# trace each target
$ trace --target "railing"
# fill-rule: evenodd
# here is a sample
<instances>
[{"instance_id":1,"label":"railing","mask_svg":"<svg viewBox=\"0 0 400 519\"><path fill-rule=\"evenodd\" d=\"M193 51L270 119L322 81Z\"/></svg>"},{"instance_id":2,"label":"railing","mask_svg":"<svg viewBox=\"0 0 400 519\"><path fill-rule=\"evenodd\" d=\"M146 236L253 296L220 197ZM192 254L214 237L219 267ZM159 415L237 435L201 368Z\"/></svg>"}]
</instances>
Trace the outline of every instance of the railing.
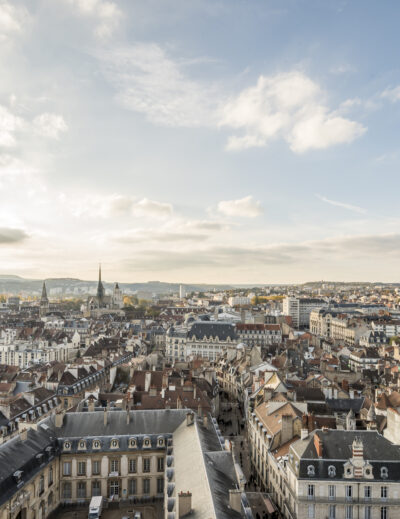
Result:
<instances>
[{"instance_id":1,"label":"railing","mask_svg":"<svg viewBox=\"0 0 400 519\"><path fill-rule=\"evenodd\" d=\"M295 496L296 499L301 502L315 503L338 504L344 504L348 505L352 504L371 505L394 506L400 506L400 499L385 498L369 497L343 497L315 496L307 496Z\"/></svg>"}]
</instances>

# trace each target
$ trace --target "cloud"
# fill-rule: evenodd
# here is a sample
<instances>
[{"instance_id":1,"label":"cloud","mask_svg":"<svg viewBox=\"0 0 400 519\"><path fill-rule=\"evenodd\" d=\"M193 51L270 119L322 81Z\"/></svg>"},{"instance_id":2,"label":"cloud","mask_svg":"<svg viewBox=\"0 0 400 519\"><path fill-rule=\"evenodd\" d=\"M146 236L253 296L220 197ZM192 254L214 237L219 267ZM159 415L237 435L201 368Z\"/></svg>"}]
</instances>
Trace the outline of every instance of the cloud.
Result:
<instances>
[{"instance_id":1,"label":"cloud","mask_svg":"<svg viewBox=\"0 0 400 519\"><path fill-rule=\"evenodd\" d=\"M156 201L146 198L138 199L129 195L112 194L105 196L88 196L82 199L76 200L75 204L73 208L73 213L77 216L85 216L93 218L125 217L132 216L160 219L165 219L173 214L173 208L172 204L163 202Z\"/></svg>"},{"instance_id":2,"label":"cloud","mask_svg":"<svg viewBox=\"0 0 400 519\"><path fill-rule=\"evenodd\" d=\"M162 48L156 44L147 44L143 43L118 49L99 55L99 59L103 62L104 73L116 90L119 102L128 109L144 114L152 122L158 125L180 127L217 126L217 99L219 95L212 86L189 79L184 71L184 65L170 58Z\"/></svg>"},{"instance_id":3,"label":"cloud","mask_svg":"<svg viewBox=\"0 0 400 519\"><path fill-rule=\"evenodd\" d=\"M318 194L314 195L324 202L334 206L346 209L360 214L364 214L367 212L366 209L353 205L337 201L331 200L325 197Z\"/></svg>"},{"instance_id":4,"label":"cloud","mask_svg":"<svg viewBox=\"0 0 400 519\"><path fill-rule=\"evenodd\" d=\"M21 130L24 126L24 120L18 116L14 115L9 109L4 106L0 105L0 147L10 148L16 146L16 140L15 135L17 131Z\"/></svg>"},{"instance_id":5,"label":"cloud","mask_svg":"<svg viewBox=\"0 0 400 519\"><path fill-rule=\"evenodd\" d=\"M4 0L0 0L0 42L4 42L6 40L12 35L17 33L21 33L26 23L29 19L29 15L26 9L22 7L14 5Z\"/></svg>"},{"instance_id":6,"label":"cloud","mask_svg":"<svg viewBox=\"0 0 400 519\"><path fill-rule=\"evenodd\" d=\"M9 228L0 227L0 244L9 244L22 242L28 238L28 234L23 230L19 229Z\"/></svg>"},{"instance_id":7,"label":"cloud","mask_svg":"<svg viewBox=\"0 0 400 519\"><path fill-rule=\"evenodd\" d=\"M61 115L50 113L44 113L34 118L33 124L37 132L42 136L54 139L59 139L60 134L65 132L69 129L64 119Z\"/></svg>"},{"instance_id":8,"label":"cloud","mask_svg":"<svg viewBox=\"0 0 400 519\"><path fill-rule=\"evenodd\" d=\"M393 88L389 88L382 92L381 97L387 99L392 102L396 102L400 100L400 86L398 86Z\"/></svg>"},{"instance_id":9,"label":"cloud","mask_svg":"<svg viewBox=\"0 0 400 519\"><path fill-rule=\"evenodd\" d=\"M235 129L242 130L245 134L231 136L228 141L227 150L240 150L253 147L264 147L273 139L282 138L287 142L294 153L301 153L315 149L325 149L334 145L351 142L362 135L367 130L361 124L341 116L327 107L323 101L323 93L318 85L304 74L300 72L291 72L272 76L260 76L256 85L245 89L237 96L232 98L223 108L220 125Z\"/></svg>"},{"instance_id":10,"label":"cloud","mask_svg":"<svg viewBox=\"0 0 400 519\"><path fill-rule=\"evenodd\" d=\"M122 13L115 2L104 0L65 0L74 7L80 15L93 18L96 22L95 35L102 39L110 37L114 33L118 26L122 17Z\"/></svg>"},{"instance_id":11,"label":"cloud","mask_svg":"<svg viewBox=\"0 0 400 519\"><path fill-rule=\"evenodd\" d=\"M258 216L262 214L261 205L259 201L254 200L252 196L249 195L241 199L236 200L224 201L220 201L218 204L218 211L223 214L227 216L253 218Z\"/></svg>"},{"instance_id":12,"label":"cloud","mask_svg":"<svg viewBox=\"0 0 400 519\"><path fill-rule=\"evenodd\" d=\"M127 259L123 261L123 268L133 270L146 272L189 271L195 267L215 271L232 269L236 272L239 265L243 265L247 269L263 272L263 267L267 266L298 265L306 265L310 268L321 265L321 261L332 262L342 261L344 256L349 264L353 261L359 266L364 262L375 261L382 258L382 254L395 260L400 256L400 234L393 234L379 235L340 236L323 240L318 240L294 243L279 243L255 247L215 246L187 249L181 251L160 249L135 250L134 259Z\"/></svg>"}]
</instances>

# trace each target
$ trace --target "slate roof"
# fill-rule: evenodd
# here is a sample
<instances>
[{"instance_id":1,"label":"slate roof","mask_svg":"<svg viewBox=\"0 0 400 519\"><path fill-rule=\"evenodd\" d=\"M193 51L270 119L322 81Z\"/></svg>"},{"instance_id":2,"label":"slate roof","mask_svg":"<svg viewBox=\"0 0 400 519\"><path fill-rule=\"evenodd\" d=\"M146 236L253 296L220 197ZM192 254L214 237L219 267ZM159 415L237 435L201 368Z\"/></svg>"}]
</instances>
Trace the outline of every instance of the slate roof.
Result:
<instances>
[{"instance_id":1,"label":"slate roof","mask_svg":"<svg viewBox=\"0 0 400 519\"><path fill-rule=\"evenodd\" d=\"M188 339L195 337L201 340L205 337L210 338L214 338L218 337L220 341L226 341L228 337L232 340L236 340L237 336L236 337L235 325L230 323L218 322L194 322L187 334Z\"/></svg>"}]
</instances>

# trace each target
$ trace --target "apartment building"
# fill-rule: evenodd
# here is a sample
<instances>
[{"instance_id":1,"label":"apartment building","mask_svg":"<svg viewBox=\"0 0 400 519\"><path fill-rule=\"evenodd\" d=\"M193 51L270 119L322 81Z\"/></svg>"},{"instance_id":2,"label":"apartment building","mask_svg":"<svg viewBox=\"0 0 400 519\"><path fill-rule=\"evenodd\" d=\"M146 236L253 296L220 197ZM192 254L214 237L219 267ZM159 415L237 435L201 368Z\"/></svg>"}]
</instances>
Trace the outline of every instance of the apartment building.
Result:
<instances>
[{"instance_id":1,"label":"apartment building","mask_svg":"<svg viewBox=\"0 0 400 519\"><path fill-rule=\"evenodd\" d=\"M286 467L287 473L286 499L284 505L284 517L302 519L326 518L331 519L394 519L400 516L400 449L375 431L317 430L310 433L302 428L301 439L290 446Z\"/></svg>"},{"instance_id":2,"label":"apartment building","mask_svg":"<svg viewBox=\"0 0 400 519\"><path fill-rule=\"evenodd\" d=\"M315 309L320 308L324 308L328 306L328 304L325 300L316 298L302 298L291 296L287 296L283 302L283 314L291 317L294 328L307 327L309 326L311 312Z\"/></svg>"},{"instance_id":3,"label":"apartment building","mask_svg":"<svg viewBox=\"0 0 400 519\"><path fill-rule=\"evenodd\" d=\"M280 324L248 324L238 323L236 326L236 331L239 342L241 342L249 346L257 346L264 347L275 344L280 344L282 341L282 332Z\"/></svg>"}]
</instances>

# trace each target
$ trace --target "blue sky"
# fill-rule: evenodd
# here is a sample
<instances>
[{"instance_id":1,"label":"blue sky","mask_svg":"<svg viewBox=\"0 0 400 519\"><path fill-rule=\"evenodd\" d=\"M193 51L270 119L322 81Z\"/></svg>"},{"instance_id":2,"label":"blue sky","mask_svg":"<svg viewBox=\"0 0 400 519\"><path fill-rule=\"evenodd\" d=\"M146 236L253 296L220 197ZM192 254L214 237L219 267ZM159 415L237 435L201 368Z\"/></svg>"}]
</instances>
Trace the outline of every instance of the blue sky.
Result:
<instances>
[{"instance_id":1,"label":"blue sky","mask_svg":"<svg viewBox=\"0 0 400 519\"><path fill-rule=\"evenodd\" d=\"M397 24L400 8L398 2L347 1L131 0L0 0L0 272L36 277L67 276L94 278L97 262L102 260L105 279L127 281L158 279L163 281L245 283L301 282L315 279L399 281L400 245L398 197L400 86L400 70L395 56L399 41Z\"/></svg>"}]
</instances>

